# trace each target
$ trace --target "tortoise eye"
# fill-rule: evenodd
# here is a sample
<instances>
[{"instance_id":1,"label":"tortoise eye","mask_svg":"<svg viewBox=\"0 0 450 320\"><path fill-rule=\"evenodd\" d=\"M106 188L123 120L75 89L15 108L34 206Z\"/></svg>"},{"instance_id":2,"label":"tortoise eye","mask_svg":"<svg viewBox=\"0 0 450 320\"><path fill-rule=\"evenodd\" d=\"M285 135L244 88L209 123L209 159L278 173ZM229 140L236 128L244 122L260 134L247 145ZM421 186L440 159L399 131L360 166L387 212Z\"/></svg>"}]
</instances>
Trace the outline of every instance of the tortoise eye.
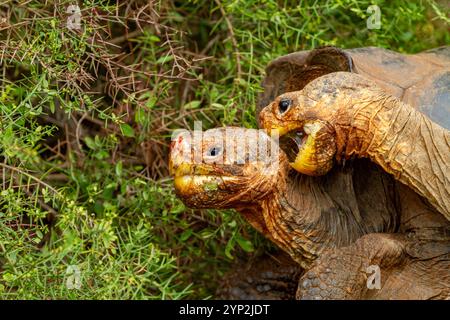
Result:
<instances>
[{"instance_id":1,"label":"tortoise eye","mask_svg":"<svg viewBox=\"0 0 450 320\"><path fill-rule=\"evenodd\" d=\"M207 153L208 156L214 157L220 154L221 152L221 148L219 147L213 147L209 149Z\"/></svg>"},{"instance_id":2,"label":"tortoise eye","mask_svg":"<svg viewBox=\"0 0 450 320\"><path fill-rule=\"evenodd\" d=\"M292 104L292 100L287 98L284 98L279 101L278 107L280 114L282 114L286 112L290 107Z\"/></svg>"}]
</instances>

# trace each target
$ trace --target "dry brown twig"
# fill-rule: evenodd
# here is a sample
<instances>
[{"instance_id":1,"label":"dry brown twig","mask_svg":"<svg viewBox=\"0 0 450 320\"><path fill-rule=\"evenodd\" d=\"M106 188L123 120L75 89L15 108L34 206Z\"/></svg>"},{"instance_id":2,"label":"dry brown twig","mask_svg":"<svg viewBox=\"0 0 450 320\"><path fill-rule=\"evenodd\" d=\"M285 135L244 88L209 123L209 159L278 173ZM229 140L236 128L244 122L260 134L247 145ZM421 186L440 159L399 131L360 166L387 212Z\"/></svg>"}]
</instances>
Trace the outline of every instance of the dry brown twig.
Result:
<instances>
[{"instance_id":1,"label":"dry brown twig","mask_svg":"<svg viewBox=\"0 0 450 320\"><path fill-rule=\"evenodd\" d=\"M233 26L230 19L228 17L220 1L221 0L214 0L216 4L217 4L222 15L226 22L227 26L230 36L235 53L236 59L237 75L237 79L243 78L242 77L241 62L241 58L237 41L235 35L234 31Z\"/></svg>"}]
</instances>

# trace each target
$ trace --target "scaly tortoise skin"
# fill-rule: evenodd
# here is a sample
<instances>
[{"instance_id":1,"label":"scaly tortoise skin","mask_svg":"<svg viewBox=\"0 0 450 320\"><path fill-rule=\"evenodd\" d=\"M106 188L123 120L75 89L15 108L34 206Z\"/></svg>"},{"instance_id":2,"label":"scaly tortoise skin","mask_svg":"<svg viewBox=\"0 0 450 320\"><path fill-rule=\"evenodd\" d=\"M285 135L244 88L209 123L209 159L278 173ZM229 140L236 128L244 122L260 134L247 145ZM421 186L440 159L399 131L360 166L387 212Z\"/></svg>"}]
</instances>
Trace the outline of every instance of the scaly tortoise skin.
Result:
<instances>
[{"instance_id":1,"label":"scaly tortoise skin","mask_svg":"<svg viewBox=\"0 0 450 320\"><path fill-rule=\"evenodd\" d=\"M354 172L361 173L348 180L353 170L332 170L329 177L311 177L299 175L291 170L287 156L280 150L278 161L249 161L241 162L232 160L220 163L220 159L227 158L229 148L234 149L245 136L240 128L220 128L206 131L196 148L205 157L203 162L190 162L180 155L192 153L192 142L182 136L177 137L172 145L170 168L173 174L177 194L187 206L197 208L235 208L258 230L284 250L308 271L300 278L297 299L411 299L448 298L450 293L449 272L450 268L448 222L431 208L427 211L423 206L424 202L413 192L405 187L401 191L402 195L396 194L395 185L389 176L366 161L354 162ZM382 273L382 286L380 290L368 290L366 285L367 267L378 264ZM265 139L269 145L275 143L261 132L257 132L260 140L249 138L247 145L255 146ZM349 182L356 189L351 193L341 193ZM222 136L222 152L218 152L218 140L212 133ZM226 130L235 136L230 140L225 140ZM248 285L241 281L241 287L248 292ZM246 153L243 158L253 159L253 155ZM372 168L364 177L362 171ZM270 281L261 274L262 281ZM208 153L215 149L214 156Z\"/></svg>"},{"instance_id":2,"label":"scaly tortoise skin","mask_svg":"<svg viewBox=\"0 0 450 320\"><path fill-rule=\"evenodd\" d=\"M275 182L271 183L259 175L252 179L235 179L232 186L226 180L218 189L203 188L204 179L195 184L176 184L176 190L185 203L194 207L235 207L246 217L249 222L289 254L308 272L301 277L296 298L331 299L441 299L449 297L450 278L449 273L449 223L415 192L399 183L375 165L365 160L359 160L343 167L335 167L324 177L309 177L289 171L288 161L285 155ZM289 70L287 77L276 85L268 85L275 69L269 70L263 97L275 97L294 85L285 80L290 79L297 84L327 73L331 68L320 66L310 68L301 63L293 66L283 61L284 67L278 70ZM366 268L373 264L380 265L382 272L382 290L368 290L365 284L367 277ZM224 168L209 165L209 172L217 177L243 174L245 170L241 168ZM172 151L172 166L176 177L178 164ZM242 202L249 189L253 197ZM193 170L192 174L201 175L205 173ZM296 72L296 68L300 68L302 72Z\"/></svg>"}]
</instances>

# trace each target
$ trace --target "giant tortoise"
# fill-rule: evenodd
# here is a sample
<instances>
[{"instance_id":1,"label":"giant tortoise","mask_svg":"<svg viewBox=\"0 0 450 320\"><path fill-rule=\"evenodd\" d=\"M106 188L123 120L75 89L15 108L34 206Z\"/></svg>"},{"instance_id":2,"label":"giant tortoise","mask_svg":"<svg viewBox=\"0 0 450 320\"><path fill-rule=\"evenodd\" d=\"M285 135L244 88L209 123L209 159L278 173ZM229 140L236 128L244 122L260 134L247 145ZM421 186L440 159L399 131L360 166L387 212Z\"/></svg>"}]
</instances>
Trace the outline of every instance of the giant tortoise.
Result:
<instances>
[{"instance_id":1,"label":"giant tortoise","mask_svg":"<svg viewBox=\"0 0 450 320\"><path fill-rule=\"evenodd\" d=\"M412 104L416 100L420 105L419 110L429 113L432 120L446 114L448 90L449 50L444 48L412 56L406 56L382 49L368 48L344 51L334 48L325 48L282 57L269 65L259 106L267 106L267 116L262 115L262 124L283 134L294 130L295 135L285 135L289 139L280 143L287 152L279 152L277 167L268 162L255 161L250 147L244 162L227 162L213 161L217 157L222 157L238 144L238 138L218 147L216 139L204 138L198 147L209 160L198 163L186 161L178 156L181 149L188 153L192 146L182 141L174 141L171 156L171 170L175 177L175 187L179 196L188 206L197 207L236 208L251 224L285 251L307 271L300 279L296 297L301 299L444 299L450 297L450 222L439 211L439 198L435 201L397 180L378 165L366 159L348 159L344 166L323 166L323 176L315 177L297 173L290 169L289 162L295 162L295 158L305 142L305 133L276 121L278 116L295 105L294 99L275 98L281 94L308 88L308 82L330 81L335 76L340 77L341 71L359 73L377 83L389 96L394 95ZM374 289L366 284L372 268L381 270L381 287ZM419 86L408 88L412 83L421 84L422 90L433 87L421 96ZM249 146L256 135L264 141L262 133L249 137ZM229 129L237 137L243 135L236 129ZM321 145L312 143L316 148L314 152L322 150ZM319 94L308 98L314 100L320 98ZM223 134L227 129L214 129ZM329 141L316 138L313 142ZM410 95L406 93L410 90L417 93ZM412 82L412 78L424 80ZM273 112L280 112L276 117Z\"/></svg>"}]
</instances>

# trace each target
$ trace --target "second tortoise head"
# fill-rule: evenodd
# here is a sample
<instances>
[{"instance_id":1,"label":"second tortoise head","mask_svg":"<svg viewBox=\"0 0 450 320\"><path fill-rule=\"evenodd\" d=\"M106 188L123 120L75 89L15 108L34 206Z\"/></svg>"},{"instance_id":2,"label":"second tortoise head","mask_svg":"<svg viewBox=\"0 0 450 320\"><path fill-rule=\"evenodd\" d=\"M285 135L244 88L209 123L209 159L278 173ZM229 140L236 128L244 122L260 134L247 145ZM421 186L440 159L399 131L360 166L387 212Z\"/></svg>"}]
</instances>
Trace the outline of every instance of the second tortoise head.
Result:
<instances>
[{"instance_id":1,"label":"second tortoise head","mask_svg":"<svg viewBox=\"0 0 450 320\"><path fill-rule=\"evenodd\" d=\"M292 167L302 173L310 175L322 175L328 172L333 165L334 158L340 144L339 125L346 126L351 125L351 119L352 109L366 99L367 92L376 89L372 83L358 74L346 72L338 72L325 75L310 82L301 90L282 94L262 110L260 114L260 122L263 128L271 135L288 136L291 142L281 146L288 155L292 150L296 150L296 156L290 159Z\"/></svg>"}]
</instances>

